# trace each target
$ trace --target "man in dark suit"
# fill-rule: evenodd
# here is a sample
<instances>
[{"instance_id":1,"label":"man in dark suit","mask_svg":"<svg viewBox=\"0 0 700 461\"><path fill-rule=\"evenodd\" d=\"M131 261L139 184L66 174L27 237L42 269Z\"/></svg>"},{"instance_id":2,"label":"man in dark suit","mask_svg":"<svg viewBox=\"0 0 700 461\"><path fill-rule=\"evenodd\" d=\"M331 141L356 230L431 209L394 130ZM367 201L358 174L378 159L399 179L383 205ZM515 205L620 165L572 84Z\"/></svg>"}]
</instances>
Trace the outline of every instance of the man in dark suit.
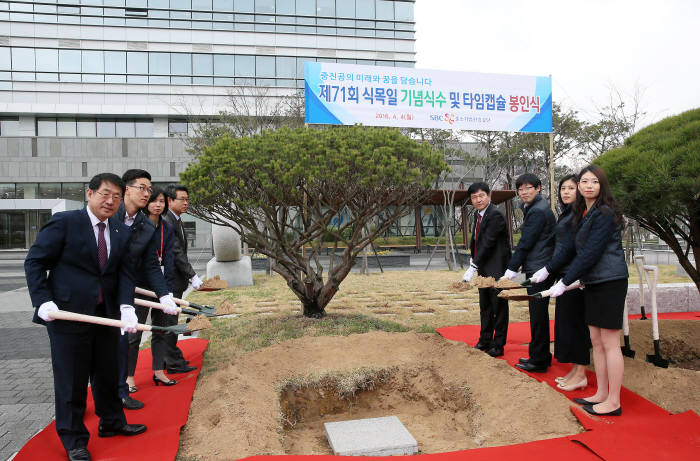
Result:
<instances>
[{"instance_id":1,"label":"man in dark suit","mask_svg":"<svg viewBox=\"0 0 700 461\"><path fill-rule=\"evenodd\" d=\"M115 215L118 219L131 228L131 236L127 255L130 265L133 269L137 286L154 291L159 298L159 302L166 307L165 313L177 316L178 312L177 307L168 291L164 275L160 268L157 257L157 249L160 242L155 231L155 226L141 210L146 206L152 191L151 186L151 176L147 171L140 169L129 169L121 177L126 187L123 201ZM132 410L143 408L144 404L129 395L129 387L126 381L127 375L128 337L124 334L120 341L120 351L119 370L120 374L119 393L124 408Z\"/></svg>"},{"instance_id":2,"label":"man in dark suit","mask_svg":"<svg viewBox=\"0 0 700 461\"><path fill-rule=\"evenodd\" d=\"M489 185L481 181L471 185L467 191L476 210L474 217L475 226L470 242L470 249L472 257L469 269L464 273L463 281L470 281L476 273L485 277L489 276L497 278L503 273L510 258L510 250L506 222L503 213L490 203L490 190ZM479 288L479 295L481 329L479 339L475 347L486 352L493 357L503 356L506 341L509 316L508 300L497 297L498 290L494 288Z\"/></svg>"},{"instance_id":3,"label":"man in dark suit","mask_svg":"<svg viewBox=\"0 0 700 461\"><path fill-rule=\"evenodd\" d=\"M172 225L176 237L174 246L175 260L175 282L173 294L175 298L182 298L183 293L191 282L194 289L199 289L202 283L189 262L187 255L187 244L186 237L180 216L188 211L189 201L188 189L184 186L179 184L169 184L166 189L166 194L168 198L168 211L162 216L165 221ZM166 369L168 373L185 373L196 369L196 367L189 366L177 344L177 337L170 335L166 339L167 344L166 353ZM173 325L177 322L177 316L167 316Z\"/></svg>"},{"instance_id":4,"label":"man in dark suit","mask_svg":"<svg viewBox=\"0 0 700 461\"><path fill-rule=\"evenodd\" d=\"M57 432L70 460L90 460L87 448L89 433L83 422L86 405L88 380L92 383L95 410L100 419L98 436L103 437L140 434L146 430L145 425L127 424L118 393L118 374L119 328L52 319L51 312L61 310L122 320L131 325L126 331L135 331L136 317L133 306L134 287L131 269L124 259L131 234L129 228L113 217L124 194L124 184L118 176L110 173L102 173L92 178L86 193L87 205L85 209L56 213L41 230L25 261L25 271L32 304L37 307L33 322L46 325L50 341L54 382L56 423Z\"/></svg>"},{"instance_id":5,"label":"man in dark suit","mask_svg":"<svg viewBox=\"0 0 700 461\"><path fill-rule=\"evenodd\" d=\"M524 216L521 228L521 238L513 253L503 278L513 279L521 266L527 278L531 278L535 272L549 262L552 256L554 247L554 241L553 237L556 220L548 202L541 197L541 182L533 173L526 173L516 178L516 186L518 194L523 202L521 206ZM549 317L549 298L529 300L529 307L531 338L529 345L529 357L520 359L516 367L529 372L544 372L551 364ZM553 283L550 276L544 282L531 284L527 289L529 295L548 289Z\"/></svg>"}]
</instances>

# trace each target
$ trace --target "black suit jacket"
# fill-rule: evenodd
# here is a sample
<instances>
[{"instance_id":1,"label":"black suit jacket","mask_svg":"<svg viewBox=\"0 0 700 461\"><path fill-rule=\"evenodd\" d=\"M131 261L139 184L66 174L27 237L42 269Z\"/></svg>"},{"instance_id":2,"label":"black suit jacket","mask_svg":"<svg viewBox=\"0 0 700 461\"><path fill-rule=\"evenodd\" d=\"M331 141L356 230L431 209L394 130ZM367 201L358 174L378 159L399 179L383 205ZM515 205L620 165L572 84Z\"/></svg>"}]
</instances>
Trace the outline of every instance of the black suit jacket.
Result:
<instances>
[{"instance_id":1,"label":"black suit jacket","mask_svg":"<svg viewBox=\"0 0 700 461\"><path fill-rule=\"evenodd\" d=\"M478 270L478 274L482 276L489 276L497 278L503 275L511 255L508 241L509 242L505 217L502 212L493 205L489 204L482 218L478 238L476 242L476 256L472 259ZM470 242L470 251L474 256L475 232L472 232L472 236ZM473 231L475 231L478 218L478 212L475 212L474 219L474 227Z\"/></svg>"},{"instance_id":2,"label":"black suit jacket","mask_svg":"<svg viewBox=\"0 0 700 461\"><path fill-rule=\"evenodd\" d=\"M174 235L174 262L175 268L174 272L175 282L175 292L182 292L186 290L190 279L196 274L189 262L187 255L187 244L180 226L181 225L170 210L163 214L163 219L173 227Z\"/></svg>"},{"instance_id":3,"label":"black suit jacket","mask_svg":"<svg viewBox=\"0 0 700 461\"><path fill-rule=\"evenodd\" d=\"M134 291L133 272L125 258L131 234L130 229L115 217L109 218L110 240L109 257L104 270L100 270L97 253L97 244L91 222L86 209L56 213L40 231L25 260L25 272L29 291L33 306L38 307L45 302L52 301L62 310L95 316L99 293L101 288L105 306L105 315L110 318L120 319L120 304L133 305ZM89 327L85 323L55 320L49 324L58 331L80 333ZM33 322L44 324L35 311Z\"/></svg>"},{"instance_id":4,"label":"black suit jacket","mask_svg":"<svg viewBox=\"0 0 700 461\"><path fill-rule=\"evenodd\" d=\"M156 229L154 223L140 211L135 216L134 223L130 226L132 236L129 245L128 256L130 264L134 272L135 282L137 286L155 291L159 298L170 293L166 281L158 263L157 250L160 245L160 233L156 234ZM126 213L123 202L115 215L123 223Z\"/></svg>"}]
</instances>

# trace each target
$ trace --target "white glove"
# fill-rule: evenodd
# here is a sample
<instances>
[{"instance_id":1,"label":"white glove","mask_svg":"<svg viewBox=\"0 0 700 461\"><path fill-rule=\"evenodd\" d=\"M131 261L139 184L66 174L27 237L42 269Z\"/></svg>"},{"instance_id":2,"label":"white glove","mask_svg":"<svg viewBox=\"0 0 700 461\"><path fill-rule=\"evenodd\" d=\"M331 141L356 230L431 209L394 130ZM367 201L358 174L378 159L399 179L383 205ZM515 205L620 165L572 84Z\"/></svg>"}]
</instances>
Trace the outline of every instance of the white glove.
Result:
<instances>
[{"instance_id":1,"label":"white glove","mask_svg":"<svg viewBox=\"0 0 700 461\"><path fill-rule=\"evenodd\" d=\"M195 274L190 280L190 282L192 286L195 290L199 290L200 286L201 288L202 283L201 279Z\"/></svg>"},{"instance_id":2,"label":"white glove","mask_svg":"<svg viewBox=\"0 0 700 461\"><path fill-rule=\"evenodd\" d=\"M476 268L474 266L470 266L466 271L463 276L462 279L463 282L470 282L476 272Z\"/></svg>"},{"instance_id":3,"label":"white glove","mask_svg":"<svg viewBox=\"0 0 700 461\"><path fill-rule=\"evenodd\" d=\"M508 269L507 269L505 273L501 278L500 280L501 280L505 279L512 280L516 277L517 273Z\"/></svg>"},{"instance_id":4,"label":"white glove","mask_svg":"<svg viewBox=\"0 0 700 461\"><path fill-rule=\"evenodd\" d=\"M136 333L136 326L138 322L138 319L135 313L135 309L132 306L124 304L120 306L121 316L121 321L127 323L127 327L121 328L121 334L128 333Z\"/></svg>"},{"instance_id":5,"label":"white glove","mask_svg":"<svg viewBox=\"0 0 700 461\"><path fill-rule=\"evenodd\" d=\"M531 279L534 283L540 283L547 279L549 275L549 273L546 267L542 267L541 269L534 273Z\"/></svg>"},{"instance_id":6,"label":"white glove","mask_svg":"<svg viewBox=\"0 0 700 461\"><path fill-rule=\"evenodd\" d=\"M560 280L554 286L551 290L550 295L551 298L555 298L563 294L566 290L567 286Z\"/></svg>"},{"instance_id":7,"label":"white glove","mask_svg":"<svg viewBox=\"0 0 700 461\"><path fill-rule=\"evenodd\" d=\"M159 298L160 303L166 307L162 311L170 315L177 315L180 311L177 306L172 297L172 293Z\"/></svg>"},{"instance_id":8,"label":"white glove","mask_svg":"<svg viewBox=\"0 0 700 461\"><path fill-rule=\"evenodd\" d=\"M57 305L52 301L48 301L41 304L38 310L38 316L43 320L48 322L55 320L49 316L49 312L55 312L59 310Z\"/></svg>"}]
</instances>

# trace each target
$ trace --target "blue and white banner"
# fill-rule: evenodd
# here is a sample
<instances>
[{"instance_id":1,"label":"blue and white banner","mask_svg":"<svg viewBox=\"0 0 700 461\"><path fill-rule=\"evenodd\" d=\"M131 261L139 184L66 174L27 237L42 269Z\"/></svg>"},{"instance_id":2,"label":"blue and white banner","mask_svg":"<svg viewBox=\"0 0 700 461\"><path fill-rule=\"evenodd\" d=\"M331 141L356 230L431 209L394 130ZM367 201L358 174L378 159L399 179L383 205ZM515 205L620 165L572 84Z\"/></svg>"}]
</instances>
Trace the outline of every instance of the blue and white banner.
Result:
<instances>
[{"instance_id":1,"label":"blue and white banner","mask_svg":"<svg viewBox=\"0 0 700 461\"><path fill-rule=\"evenodd\" d=\"M305 117L308 124L324 124L382 126L493 131L531 132L552 133L552 92L551 77L524 76L501 74L470 73L419 69L309 62L305 62Z\"/></svg>"}]
</instances>

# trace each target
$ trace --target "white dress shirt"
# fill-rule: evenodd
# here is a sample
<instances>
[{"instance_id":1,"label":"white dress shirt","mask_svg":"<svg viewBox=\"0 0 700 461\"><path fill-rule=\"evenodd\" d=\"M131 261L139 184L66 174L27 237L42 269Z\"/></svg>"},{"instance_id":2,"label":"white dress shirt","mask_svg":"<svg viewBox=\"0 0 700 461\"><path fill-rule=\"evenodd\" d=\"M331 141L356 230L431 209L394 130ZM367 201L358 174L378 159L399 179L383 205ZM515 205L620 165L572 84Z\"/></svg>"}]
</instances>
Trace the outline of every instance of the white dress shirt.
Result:
<instances>
[{"instance_id":1,"label":"white dress shirt","mask_svg":"<svg viewBox=\"0 0 700 461\"><path fill-rule=\"evenodd\" d=\"M92 225L92 227L96 241L98 244L99 232L99 227L96 225L102 221L105 225L104 236L106 244L107 250L107 256L109 259L110 251L110 231L109 224L108 220L101 221L93 214L87 205L86 209Z\"/></svg>"}]
</instances>

